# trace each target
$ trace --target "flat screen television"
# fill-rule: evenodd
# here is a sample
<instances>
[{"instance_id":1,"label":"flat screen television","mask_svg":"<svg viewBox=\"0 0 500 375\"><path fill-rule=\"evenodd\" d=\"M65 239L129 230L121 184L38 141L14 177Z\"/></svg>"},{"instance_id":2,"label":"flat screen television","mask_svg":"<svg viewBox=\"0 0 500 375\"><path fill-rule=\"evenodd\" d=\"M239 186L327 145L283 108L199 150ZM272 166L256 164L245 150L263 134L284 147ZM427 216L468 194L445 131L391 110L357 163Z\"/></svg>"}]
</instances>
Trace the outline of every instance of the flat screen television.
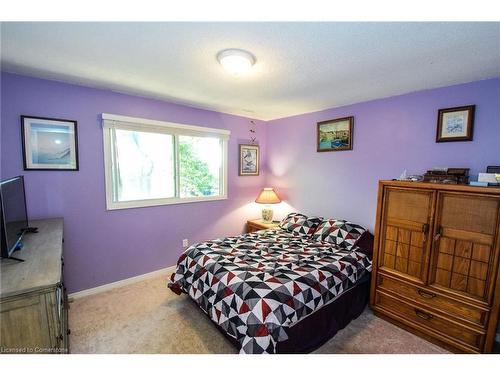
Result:
<instances>
[{"instance_id":1,"label":"flat screen television","mask_svg":"<svg viewBox=\"0 0 500 375\"><path fill-rule=\"evenodd\" d=\"M1 232L2 236L1 243L1 257L10 257L14 251L20 247L22 237L28 229L28 221L25 195L24 180L22 176L18 176L7 180L0 181L0 204Z\"/></svg>"}]
</instances>

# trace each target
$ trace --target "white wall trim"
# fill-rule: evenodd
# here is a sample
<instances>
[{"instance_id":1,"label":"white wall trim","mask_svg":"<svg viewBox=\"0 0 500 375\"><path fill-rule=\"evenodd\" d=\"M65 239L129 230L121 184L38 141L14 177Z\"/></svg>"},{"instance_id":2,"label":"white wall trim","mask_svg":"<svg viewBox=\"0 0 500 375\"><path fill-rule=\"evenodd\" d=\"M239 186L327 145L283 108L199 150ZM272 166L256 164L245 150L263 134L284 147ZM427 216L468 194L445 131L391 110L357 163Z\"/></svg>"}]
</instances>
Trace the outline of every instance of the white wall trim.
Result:
<instances>
[{"instance_id":1,"label":"white wall trim","mask_svg":"<svg viewBox=\"0 0 500 375\"><path fill-rule=\"evenodd\" d=\"M96 294L104 292L117 288L132 284L141 281L163 275L168 275L174 272L176 266L171 266L164 268L144 274L121 280L107 284L92 288L68 294L68 298L77 299Z\"/></svg>"}]
</instances>

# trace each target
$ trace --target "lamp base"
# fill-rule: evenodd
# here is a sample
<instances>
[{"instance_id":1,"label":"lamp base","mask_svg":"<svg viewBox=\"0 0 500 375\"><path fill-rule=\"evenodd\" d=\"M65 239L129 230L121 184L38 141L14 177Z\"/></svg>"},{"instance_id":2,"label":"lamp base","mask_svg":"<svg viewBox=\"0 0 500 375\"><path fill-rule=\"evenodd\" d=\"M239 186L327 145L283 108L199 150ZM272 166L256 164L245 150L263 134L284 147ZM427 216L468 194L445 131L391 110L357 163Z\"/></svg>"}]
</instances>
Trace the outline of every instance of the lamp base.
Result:
<instances>
[{"instance_id":1,"label":"lamp base","mask_svg":"<svg viewBox=\"0 0 500 375\"><path fill-rule=\"evenodd\" d=\"M264 223L271 223L273 218L273 210L269 207L267 207L262 209L262 219Z\"/></svg>"}]
</instances>

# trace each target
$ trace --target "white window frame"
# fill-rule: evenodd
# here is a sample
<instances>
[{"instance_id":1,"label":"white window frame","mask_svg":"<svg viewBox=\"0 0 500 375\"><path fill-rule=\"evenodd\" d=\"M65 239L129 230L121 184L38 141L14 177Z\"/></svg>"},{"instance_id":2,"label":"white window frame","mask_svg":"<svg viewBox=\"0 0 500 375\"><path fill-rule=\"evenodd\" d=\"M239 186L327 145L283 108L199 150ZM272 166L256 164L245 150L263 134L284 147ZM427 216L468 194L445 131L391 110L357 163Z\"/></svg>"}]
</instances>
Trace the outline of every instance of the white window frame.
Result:
<instances>
[{"instance_id":1,"label":"white window frame","mask_svg":"<svg viewBox=\"0 0 500 375\"><path fill-rule=\"evenodd\" d=\"M228 142L230 134L230 130L204 127L160 121L126 116L103 113L102 118L105 174L106 205L106 209L110 210L145 207L176 204L222 200L227 199ZM175 176L174 176L176 196L171 198L150 199L116 202L113 198L113 162L114 158L112 156L114 144L112 140L113 129L118 129L166 134L174 136L174 160ZM182 135L204 137L216 137L220 139L222 148L222 165L219 178L220 186L220 194L216 196L202 197L194 197L182 198L178 196L179 188L179 164L177 160L178 156L178 136Z\"/></svg>"}]
</instances>

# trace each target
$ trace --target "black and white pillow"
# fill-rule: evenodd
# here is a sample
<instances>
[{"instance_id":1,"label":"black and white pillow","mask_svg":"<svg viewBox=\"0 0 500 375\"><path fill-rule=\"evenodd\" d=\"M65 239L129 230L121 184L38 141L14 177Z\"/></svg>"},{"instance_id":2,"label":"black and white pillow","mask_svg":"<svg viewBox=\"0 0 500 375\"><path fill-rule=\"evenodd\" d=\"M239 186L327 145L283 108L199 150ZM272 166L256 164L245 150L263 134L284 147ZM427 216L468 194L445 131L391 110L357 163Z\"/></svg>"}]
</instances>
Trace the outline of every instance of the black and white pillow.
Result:
<instances>
[{"instance_id":1,"label":"black and white pillow","mask_svg":"<svg viewBox=\"0 0 500 375\"><path fill-rule=\"evenodd\" d=\"M366 229L361 226L345 220L333 219L326 219L321 222L312 236L313 240L330 242L342 248L349 249L354 246Z\"/></svg>"},{"instance_id":2,"label":"black and white pillow","mask_svg":"<svg viewBox=\"0 0 500 375\"><path fill-rule=\"evenodd\" d=\"M280 228L297 235L310 237L315 231L318 226L321 222L323 218L317 217L309 217L305 215L298 213L290 213L279 224Z\"/></svg>"}]
</instances>

